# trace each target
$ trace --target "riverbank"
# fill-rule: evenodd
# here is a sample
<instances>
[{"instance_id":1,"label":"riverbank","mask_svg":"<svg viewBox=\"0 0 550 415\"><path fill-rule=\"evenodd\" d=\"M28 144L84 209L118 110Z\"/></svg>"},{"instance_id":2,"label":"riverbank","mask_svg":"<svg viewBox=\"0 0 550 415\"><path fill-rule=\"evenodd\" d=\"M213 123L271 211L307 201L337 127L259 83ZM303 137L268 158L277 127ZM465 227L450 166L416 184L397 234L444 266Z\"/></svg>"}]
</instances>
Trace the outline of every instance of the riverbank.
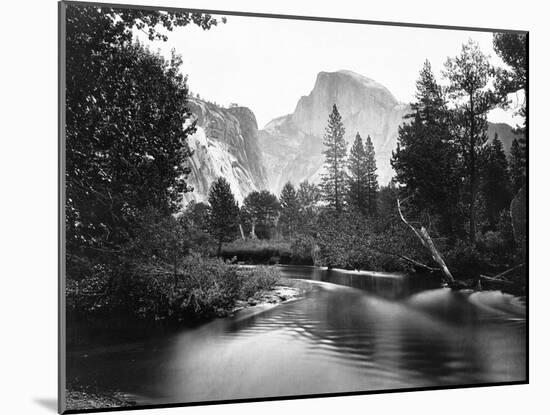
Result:
<instances>
[{"instance_id":1,"label":"riverbank","mask_svg":"<svg viewBox=\"0 0 550 415\"><path fill-rule=\"evenodd\" d=\"M311 290L312 285L306 281L296 280L281 277L276 285L269 289L259 291L254 295L245 300L237 300L234 308L232 309L230 315L249 307L267 305L276 305L285 302L296 300L303 297L306 293Z\"/></svg>"},{"instance_id":2,"label":"riverbank","mask_svg":"<svg viewBox=\"0 0 550 415\"><path fill-rule=\"evenodd\" d=\"M130 399L124 394L116 392L106 393L108 392L100 393L95 393L79 390L72 391L67 391L66 402L66 410L79 410L102 409L110 408L131 407L136 405L136 402Z\"/></svg>"},{"instance_id":3,"label":"riverbank","mask_svg":"<svg viewBox=\"0 0 550 415\"><path fill-rule=\"evenodd\" d=\"M222 319L226 317L232 316L243 310L255 307L270 306L276 306L283 303L297 300L304 297L312 288L312 284L306 281L282 277L279 277L274 285L269 288L261 289L256 292L248 298L236 300L232 309L225 310L218 318ZM121 392L105 391L95 390L91 392L81 385L75 385L73 388L67 391L66 405L68 410L100 409L120 407L128 407L135 406L136 402L132 400L129 396Z\"/></svg>"}]
</instances>

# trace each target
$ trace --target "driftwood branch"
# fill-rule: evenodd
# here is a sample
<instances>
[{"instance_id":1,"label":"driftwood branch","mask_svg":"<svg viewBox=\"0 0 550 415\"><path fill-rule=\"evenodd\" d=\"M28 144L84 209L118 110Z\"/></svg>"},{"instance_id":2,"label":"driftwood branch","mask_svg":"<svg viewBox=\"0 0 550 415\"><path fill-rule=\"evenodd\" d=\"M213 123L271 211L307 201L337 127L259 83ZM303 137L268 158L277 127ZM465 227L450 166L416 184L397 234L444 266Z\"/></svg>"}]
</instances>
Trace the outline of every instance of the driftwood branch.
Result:
<instances>
[{"instance_id":1,"label":"driftwood branch","mask_svg":"<svg viewBox=\"0 0 550 415\"><path fill-rule=\"evenodd\" d=\"M423 268L431 272L439 271L439 268L437 268L431 267L407 256L384 250L374 247L370 248L380 253L388 255L397 257L416 266L420 268Z\"/></svg>"},{"instance_id":2,"label":"driftwood branch","mask_svg":"<svg viewBox=\"0 0 550 415\"><path fill-rule=\"evenodd\" d=\"M399 199L397 199L397 205L400 216L402 220L415 234L419 239L424 247L428 249L432 257L442 271L446 281L449 283L454 283L455 280L448 268L443 258L436 248L434 243L425 227L421 226L420 230L417 229L406 220L402 212L401 208L401 204Z\"/></svg>"},{"instance_id":3,"label":"driftwood branch","mask_svg":"<svg viewBox=\"0 0 550 415\"><path fill-rule=\"evenodd\" d=\"M502 280L505 279L511 274L525 266L524 262L520 264L515 266L491 278L493 278L498 280Z\"/></svg>"}]
</instances>

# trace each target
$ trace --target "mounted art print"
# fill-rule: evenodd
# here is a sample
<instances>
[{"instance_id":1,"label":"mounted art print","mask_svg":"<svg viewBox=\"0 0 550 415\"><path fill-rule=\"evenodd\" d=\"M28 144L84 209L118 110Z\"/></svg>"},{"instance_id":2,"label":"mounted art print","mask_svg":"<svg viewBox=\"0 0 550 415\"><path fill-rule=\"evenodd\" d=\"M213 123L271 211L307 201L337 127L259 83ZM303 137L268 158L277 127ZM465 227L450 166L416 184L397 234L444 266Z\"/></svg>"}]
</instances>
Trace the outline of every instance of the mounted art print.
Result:
<instances>
[{"instance_id":1,"label":"mounted art print","mask_svg":"<svg viewBox=\"0 0 550 415\"><path fill-rule=\"evenodd\" d=\"M68 412L143 408L527 383L528 285L527 207L528 193L528 32L381 22L346 19L71 2L59 5L60 41L60 342L59 411Z\"/></svg>"}]
</instances>

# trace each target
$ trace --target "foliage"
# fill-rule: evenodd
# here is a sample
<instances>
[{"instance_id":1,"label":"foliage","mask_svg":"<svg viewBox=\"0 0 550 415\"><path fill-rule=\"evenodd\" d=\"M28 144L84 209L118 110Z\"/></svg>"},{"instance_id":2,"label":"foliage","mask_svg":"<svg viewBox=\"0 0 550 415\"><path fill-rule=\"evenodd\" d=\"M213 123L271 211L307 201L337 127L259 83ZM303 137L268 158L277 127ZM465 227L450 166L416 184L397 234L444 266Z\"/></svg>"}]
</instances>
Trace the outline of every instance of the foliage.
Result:
<instances>
[{"instance_id":1,"label":"foliage","mask_svg":"<svg viewBox=\"0 0 550 415\"><path fill-rule=\"evenodd\" d=\"M528 40L526 34L510 33L495 33L493 36L493 47L499 57L508 65L509 69L498 68L495 72L496 84L495 89L500 99L500 103L504 108L508 108L510 104L509 94L519 91L523 91L525 96L517 113L524 119L523 126L516 128L519 135L518 142L520 149L518 160L521 160L522 175L526 176L527 160L526 134L527 132L527 106L526 108L528 90L527 89L528 81L527 60Z\"/></svg>"},{"instance_id":2,"label":"foliage","mask_svg":"<svg viewBox=\"0 0 550 415\"><path fill-rule=\"evenodd\" d=\"M268 239L238 239L225 245L222 251L223 258L234 258L238 261L253 264L267 264L271 262L287 263L290 262L290 245L289 241Z\"/></svg>"},{"instance_id":3,"label":"foliage","mask_svg":"<svg viewBox=\"0 0 550 415\"><path fill-rule=\"evenodd\" d=\"M347 181L348 195L348 205L366 215L367 209L366 195L367 191L367 177L366 154L362 139L358 131L351 147L348 159L348 176Z\"/></svg>"},{"instance_id":4,"label":"foliage","mask_svg":"<svg viewBox=\"0 0 550 415\"><path fill-rule=\"evenodd\" d=\"M511 201L510 184L508 173L508 165L502 144L496 133L494 138L484 153L484 161L481 174L481 184L480 188L481 194L484 200L485 216L491 229L494 229L499 219L500 213L504 210L508 210Z\"/></svg>"},{"instance_id":5,"label":"foliage","mask_svg":"<svg viewBox=\"0 0 550 415\"><path fill-rule=\"evenodd\" d=\"M357 133L348 158L347 194L349 207L356 210L365 215L373 215L376 211L376 196L378 189L378 184L376 170L376 165L374 148L370 136L368 136L364 147L361 135Z\"/></svg>"},{"instance_id":6,"label":"foliage","mask_svg":"<svg viewBox=\"0 0 550 415\"><path fill-rule=\"evenodd\" d=\"M329 116L328 125L326 128L323 143L325 147L323 153L325 157L325 170L322 179L322 185L321 185L323 197L329 207L339 212L343 209L346 190L346 175L345 168L347 145L344 139L345 129L336 105L333 105L332 111Z\"/></svg>"},{"instance_id":7,"label":"foliage","mask_svg":"<svg viewBox=\"0 0 550 415\"><path fill-rule=\"evenodd\" d=\"M510 213L507 211L501 211L496 228L483 234L479 241L478 248L488 256L491 263L502 268L509 268L513 265L514 261L521 260L516 253L516 243L514 237Z\"/></svg>"},{"instance_id":8,"label":"foliage","mask_svg":"<svg viewBox=\"0 0 550 415\"><path fill-rule=\"evenodd\" d=\"M514 139L512 143L508 162L511 184L511 188L514 195L526 184L525 166L524 155L518 140Z\"/></svg>"},{"instance_id":9,"label":"foliage","mask_svg":"<svg viewBox=\"0 0 550 415\"><path fill-rule=\"evenodd\" d=\"M188 252L194 252L201 253L205 255L210 255L214 254L215 245L215 241L209 233L210 215L210 206L202 202L196 203L195 201L191 201L187 206L180 218L179 218L183 225L185 233L184 238L187 240Z\"/></svg>"},{"instance_id":10,"label":"foliage","mask_svg":"<svg viewBox=\"0 0 550 415\"><path fill-rule=\"evenodd\" d=\"M407 117L412 121L401 126L398 132L398 142L396 150L392 154L391 163L396 172L394 181L404 186L401 192L403 198L412 198L412 202L416 212L425 211L442 218L442 230L448 233L456 232L458 218L456 214L456 210L460 179L459 175L457 151L452 142L450 113L446 107L446 102L441 88L437 83L431 69L430 63L426 61L421 71L417 84L416 101L410 105L414 112Z\"/></svg>"},{"instance_id":11,"label":"foliage","mask_svg":"<svg viewBox=\"0 0 550 415\"><path fill-rule=\"evenodd\" d=\"M170 272L163 272L159 269L146 272L142 269L135 269L125 278L116 278L117 283L106 289L111 279L104 269L97 269L93 276L78 283L72 279L67 287L68 308L71 316L94 317L123 316L130 319L152 321L163 320L179 322L190 322L201 319L225 315L233 308L237 300L245 300L259 291L270 289L278 282L279 272L269 267L259 267L252 269L243 269L219 259L207 258L195 254L182 257L178 271L181 275L181 281L177 288L173 286Z\"/></svg>"},{"instance_id":12,"label":"foliage","mask_svg":"<svg viewBox=\"0 0 550 415\"><path fill-rule=\"evenodd\" d=\"M370 135L368 135L365 145L365 155L366 177L366 201L367 211L370 216L372 216L376 213L377 205L376 198L379 188L378 184L376 160L374 147Z\"/></svg>"},{"instance_id":13,"label":"foliage","mask_svg":"<svg viewBox=\"0 0 550 415\"><path fill-rule=\"evenodd\" d=\"M209 192L208 199L210 206L210 213L208 227L209 232L218 243L217 255L220 256L223 242L231 242L237 235L238 229L239 209L229 184L225 178L219 177L212 185Z\"/></svg>"},{"instance_id":14,"label":"foliage","mask_svg":"<svg viewBox=\"0 0 550 415\"><path fill-rule=\"evenodd\" d=\"M146 30L150 39L166 39L158 30L160 26L168 30L193 23L207 30L218 22L207 15L193 13L162 13L154 11L119 9L89 6L68 5L66 33L66 187L67 201L66 210L67 250L74 255L89 255L94 252L119 249L133 237L132 231L141 210L150 207L168 212L174 209L182 192L186 190L184 162L190 153L185 140L186 136L194 131L194 125L188 122L190 114L186 106L187 89L186 80L180 73L181 59L174 55L169 62L133 42L133 28ZM68 272L73 272L69 261Z\"/></svg>"},{"instance_id":15,"label":"foliage","mask_svg":"<svg viewBox=\"0 0 550 415\"><path fill-rule=\"evenodd\" d=\"M298 233L292 240L290 248L291 252L291 263L293 264L314 265L314 258L316 257L317 249L317 243L316 238L309 234Z\"/></svg>"},{"instance_id":16,"label":"foliage","mask_svg":"<svg viewBox=\"0 0 550 415\"><path fill-rule=\"evenodd\" d=\"M258 266L253 269L244 269L239 272L240 289L239 298L246 299L253 296L257 293L266 290L272 289L280 280L280 273L272 267L264 266Z\"/></svg>"},{"instance_id":17,"label":"foliage","mask_svg":"<svg viewBox=\"0 0 550 415\"><path fill-rule=\"evenodd\" d=\"M300 207L297 193L291 182L287 182L283 188L279 197L280 205L280 214L279 223L282 229L283 236L291 238L295 235L300 221Z\"/></svg>"},{"instance_id":18,"label":"foliage","mask_svg":"<svg viewBox=\"0 0 550 415\"><path fill-rule=\"evenodd\" d=\"M252 238L260 237L262 239L268 239L271 235L271 229L275 226L280 207L279 202L276 196L266 190L259 191L261 192L255 191L249 193L243 202L242 210L244 214L245 222L250 222L251 228L250 234Z\"/></svg>"},{"instance_id":19,"label":"foliage","mask_svg":"<svg viewBox=\"0 0 550 415\"><path fill-rule=\"evenodd\" d=\"M496 90L501 95L502 103L505 107L509 104L507 94L527 89L527 35L515 33L494 33L493 38L493 47L497 54L510 69L497 68L496 73ZM525 117L525 101L520 110L521 115Z\"/></svg>"},{"instance_id":20,"label":"foliage","mask_svg":"<svg viewBox=\"0 0 550 415\"><path fill-rule=\"evenodd\" d=\"M460 150L464 169L468 184L466 191L469 196L469 235L470 243L474 244L476 235L476 200L478 191L480 174L480 154L483 146L487 139L486 135L487 127L487 112L495 107L498 101L494 92L487 87L490 85L492 72L487 56L481 52L479 45L470 39L462 48L460 55L454 58L449 58L445 63L445 77L449 80L448 94L455 107L453 112L454 116L455 136L457 146Z\"/></svg>"}]
</instances>

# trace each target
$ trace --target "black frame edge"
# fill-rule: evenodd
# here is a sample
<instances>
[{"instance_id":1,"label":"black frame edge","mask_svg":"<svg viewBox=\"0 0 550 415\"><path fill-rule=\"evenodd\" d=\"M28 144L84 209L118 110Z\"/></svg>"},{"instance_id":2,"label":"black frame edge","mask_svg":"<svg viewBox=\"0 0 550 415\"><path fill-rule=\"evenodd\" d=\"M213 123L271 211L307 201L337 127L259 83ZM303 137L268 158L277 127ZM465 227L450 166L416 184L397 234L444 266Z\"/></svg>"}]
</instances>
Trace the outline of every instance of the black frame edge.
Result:
<instances>
[{"instance_id":1,"label":"black frame edge","mask_svg":"<svg viewBox=\"0 0 550 415\"><path fill-rule=\"evenodd\" d=\"M309 21L318 21L338 23L365 24L384 26L396 26L416 28L422 28L452 30L471 31L512 33L527 34L528 30L507 29L480 27L472 27L453 25L425 24L412 22L379 21L351 18L335 18L323 16L288 15L284 14L227 10L220 10L180 7L158 6L131 4L122 4L103 2L97 2L62 0L63 4L75 6L85 6L106 7L122 9L160 10L176 12L182 12L180 11L220 15L243 17L253 17L294 20Z\"/></svg>"},{"instance_id":2,"label":"black frame edge","mask_svg":"<svg viewBox=\"0 0 550 415\"><path fill-rule=\"evenodd\" d=\"M57 407L58 413L65 413L66 409L66 311L65 294L65 255L66 251L65 244L65 176L65 129L66 101L65 96L66 90L65 86L66 68L66 49L65 45L66 33L66 13L67 3L61 0L58 4L58 124L58 247L58 366L58 400Z\"/></svg>"}]
</instances>

